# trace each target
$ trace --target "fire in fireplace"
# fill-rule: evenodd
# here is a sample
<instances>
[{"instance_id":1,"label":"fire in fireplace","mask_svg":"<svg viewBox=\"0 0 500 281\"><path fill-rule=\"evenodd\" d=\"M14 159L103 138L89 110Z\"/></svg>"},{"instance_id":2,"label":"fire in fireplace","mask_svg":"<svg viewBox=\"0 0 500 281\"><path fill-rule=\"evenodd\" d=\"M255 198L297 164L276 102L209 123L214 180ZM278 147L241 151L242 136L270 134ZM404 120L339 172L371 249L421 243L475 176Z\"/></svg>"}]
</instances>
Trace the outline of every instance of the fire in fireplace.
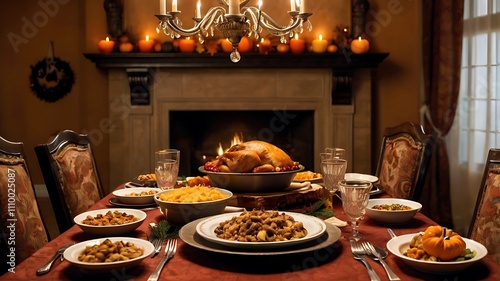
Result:
<instances>
[{"instance_id":1,"label":"fire in fireplace","mask_svg":"<svg viewBox=\"0 0 500 281\"><path fill-rule=\"evenodd\" d=\"M307 168L313 169L314 163L314 110L274 110L251 110L211 111L170 111L170 146L181 150L180 170L179 176L191 176L202 175L198 170L205 162L214 158L219 154L219 149L226 150L231 146L237 136L240 142L258 139L274 144L289 154L292 159L299 162Z\"/></svg>"}]
</instances>

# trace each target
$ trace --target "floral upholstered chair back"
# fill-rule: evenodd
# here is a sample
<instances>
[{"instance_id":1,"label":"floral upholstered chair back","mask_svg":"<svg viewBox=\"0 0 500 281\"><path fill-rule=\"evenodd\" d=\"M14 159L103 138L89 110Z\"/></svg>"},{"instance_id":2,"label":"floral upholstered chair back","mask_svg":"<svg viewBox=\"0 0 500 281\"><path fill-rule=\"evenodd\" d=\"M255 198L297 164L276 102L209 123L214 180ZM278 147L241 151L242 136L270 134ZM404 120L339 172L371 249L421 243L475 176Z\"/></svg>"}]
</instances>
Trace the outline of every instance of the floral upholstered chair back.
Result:
<instances>
[{"instance_id":1,"label":"floral upholstered chair back","mask_svg":"<svg viewBox=\"0 0 500 281\"><path fill-rule=\"evenodd\" d=\"M93 154L89 137L84 134L79 134L70 130L67 130L59 132L52 141L46 144L39 144L35 148L38 160L47 188L54 211L60 233L65 231L74 225L73 218L77 215L87 210L104 196Z\"/></svg>"},{"instance_id":2,"label":"floral upholstered chair back","mask_svg":"<svg viewBox=\"0 0 500 281\"><path fill-rule=\"evenodd\" d=\"M101 199L96 174L96 170L91 152L89 147L70 144L61 147L57 152L52 155L58 167L59 177L61 188L65 198L67 207L72 218L73 217L88 210L94 204Z\"/></svg>"},{"instance_id":3,"label":"floral upholstered chair back","mask_svg":"<svg viewBox=\"0 0 500 281\"><path fill-rule=\"evenodd\" d=\"M32 183L23 154L23 143L12 143L0 137L0 220L3 242L7 247L7 253L2 252L2 256L13 255L16 265L31 255L48 242L48 234L39 210ZM15 151L5 151L10 148L14 148ZM14 253L10 252L14 249Z\"/></svg>"},{"instance_id":4,"label":"floral upholstered chair back","mask_svg":"<svg viewBox=\"0 0 500 281\"><path fill-rule=\"evenodd\" d=\"M500 149L491 149L486 163L485 170L479 191L475 210L469 230L469 238L474 240L484 245L497 263L500 263Z\"/></svg>"},{"instance_id":5,"label":"floral upholstered chair back","mask_svg":"<svg viewBox=\"0 0 500 281\"><path fill-rule=\"evenodd\" d=\"M409 122L405 122L398 126L386 129L385 131L377 169L377 175L379 178L379 183L386 193L392 197L399 198L418 200L424 183L427 166L431 157L433 148L433 135L426 135L421 126Z\"/></svg>"}]
</instances>

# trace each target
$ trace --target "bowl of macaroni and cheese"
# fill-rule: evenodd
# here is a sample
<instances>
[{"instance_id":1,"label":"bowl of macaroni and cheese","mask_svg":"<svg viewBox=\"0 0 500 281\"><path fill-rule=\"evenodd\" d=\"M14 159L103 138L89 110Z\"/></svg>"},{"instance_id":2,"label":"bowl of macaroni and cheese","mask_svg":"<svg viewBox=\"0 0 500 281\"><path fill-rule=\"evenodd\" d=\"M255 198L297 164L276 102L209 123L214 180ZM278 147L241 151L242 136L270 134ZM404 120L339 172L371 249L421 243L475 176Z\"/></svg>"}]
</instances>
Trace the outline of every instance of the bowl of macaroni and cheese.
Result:
<instances>
[{"instance_id":1,"label":"bowl of macaroni and cheese","mask_svg":"<svg viewBox=\"0 0 500 281\"><path fill-rule=\"evenodd\" d=\"M102 209L84 212L74 217L74 221L83 231L91 235L98 236L115 236L125 234L133 231L142 224L146 217L146 213L140 210L123 208L125 209L117 209L112 208L108 209Z\"/></svg>"},{"instance_id":2,"label":"bowl of macaroni and cheese","mask_svg":"<svg viewBox=\"0 0 500 281\"><path fill-rule=\"evenodd\" d=\"M169 223L176 226L181 226L197 219L223 213L226 206L233 195L231 191L219 188L202 186L189 186L163 191L155 195L154 198L164 216Z\"/></svg>"}]
</instances>

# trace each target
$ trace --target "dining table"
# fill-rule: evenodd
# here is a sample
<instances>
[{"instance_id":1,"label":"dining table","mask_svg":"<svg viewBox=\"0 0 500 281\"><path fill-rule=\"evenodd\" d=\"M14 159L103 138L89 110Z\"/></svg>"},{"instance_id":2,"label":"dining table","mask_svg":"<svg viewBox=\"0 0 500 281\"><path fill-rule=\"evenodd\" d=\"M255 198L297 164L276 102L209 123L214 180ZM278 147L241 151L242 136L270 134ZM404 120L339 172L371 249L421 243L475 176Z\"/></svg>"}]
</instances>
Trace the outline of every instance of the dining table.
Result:
<instances>
[{"instance_id":1,"label":"dining table","mask_svg":"<svg viewBox=\"0 0 500 281\"><path fill-rule=\"evenodd\" d=\"M323 248L313 248L309 251L288 251L284 254L278 250L269 254L241 255L237 253L214 251L193 246L176 237L178 244L176 253L165 265L160 276L160 280L216 280L220 281L253 280L261 281L270 280L370 280L366 268L360 261L353 258L349 241L346 237L350 234L351 226L340 227L340 237L334 242ZM147 280L161 259L162 253L153 258L147 257L138 265L132 268L103 273L94 273L82 270L65 260L56 262L48 273L37 277L36 270L46 264L61 246L71 243L97 238L82 231L79 225L75 225L49 242L27 259L16 265L13 271L0 276L0 280ZM391 269L403 280L498 280L500 273L500 265L496 263L490 255L473 264L464 271L450 274L438 274L422 272L409 267L390 252L385 260ZM382 225L366 216L361 221L359 230L369 242L386 250L386 244L391 238L387 230L388 226L398 235L417 233L436 223L419 211L410 222L403 225ZM158 208L143 209L148 214L144 222L135 230L125 236L148 240L151 222L157 223L165 218ZM366 258L381 280L389 280L384 269L380 263L372 259ZM111 192L90 208L94 210L114 207L109 201L113 196ZM341 202L334 201L333 208L335 217L344 221L348 221L347 215L343 213ZM116 188L125 188L123 184Z\"/></svg>"}]
</instances>

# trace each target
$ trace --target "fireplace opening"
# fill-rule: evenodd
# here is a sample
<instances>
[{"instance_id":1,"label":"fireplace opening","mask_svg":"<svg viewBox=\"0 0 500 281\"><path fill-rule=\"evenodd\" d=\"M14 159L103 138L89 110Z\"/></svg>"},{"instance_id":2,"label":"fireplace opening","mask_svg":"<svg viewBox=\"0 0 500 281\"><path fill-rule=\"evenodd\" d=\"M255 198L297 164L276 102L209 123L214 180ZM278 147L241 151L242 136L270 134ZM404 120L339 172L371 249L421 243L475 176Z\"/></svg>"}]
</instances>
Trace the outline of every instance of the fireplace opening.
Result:
<instances>
[{"instance_id":1,"label":"fireplace opening","mask_svg":"<svg viewBox=\"0 0 500 281\"><path fill-rule=\"evenodd\" d=\"M181 150L181 156L179 172L179 176L191 176L204 175L198 171L198 167L217 156L221 147L223 151L228 149L235 137L242 138L242 141L261 140L274 144L290 155L293 160L298 162L307 168L312 169L314 164L314 110L258 110L210 111L179 111L171 110L169 114L170 120L170 143L172 148L177 148Z\"/></svg>"}]
</instances>

